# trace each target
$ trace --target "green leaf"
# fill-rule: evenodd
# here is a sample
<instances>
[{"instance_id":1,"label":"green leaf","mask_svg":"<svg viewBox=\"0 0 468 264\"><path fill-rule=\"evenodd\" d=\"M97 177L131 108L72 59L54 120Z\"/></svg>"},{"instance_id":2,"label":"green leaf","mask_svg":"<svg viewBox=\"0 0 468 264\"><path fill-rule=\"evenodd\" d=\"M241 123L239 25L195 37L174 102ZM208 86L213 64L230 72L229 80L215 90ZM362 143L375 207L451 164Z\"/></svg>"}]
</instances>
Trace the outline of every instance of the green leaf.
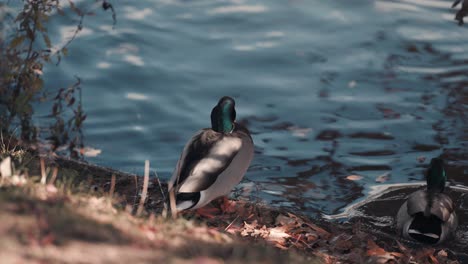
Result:
<instances>
[{"instance_id":1,"label":"green leaf","mask_svg":"<svg viewBox=\"0 0 468 264\"><path fill-rule=\"evenodd\" d=\"M13 49L14 49L18 46L22 44L22 43L26 37L25 35L20 35L22 36L19 36L13 39L10 43L10 48Z\"/></svg>"}]
</instances>

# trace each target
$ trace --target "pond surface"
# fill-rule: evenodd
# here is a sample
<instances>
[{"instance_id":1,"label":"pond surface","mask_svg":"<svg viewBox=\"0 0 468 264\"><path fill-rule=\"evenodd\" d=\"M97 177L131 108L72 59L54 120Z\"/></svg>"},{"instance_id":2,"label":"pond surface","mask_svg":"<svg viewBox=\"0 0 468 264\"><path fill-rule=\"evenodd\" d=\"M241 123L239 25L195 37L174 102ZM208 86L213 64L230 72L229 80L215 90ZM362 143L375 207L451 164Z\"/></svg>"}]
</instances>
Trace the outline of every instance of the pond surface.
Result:
<instances>
[{"instance_id":1,"label":"pond surface","mask_svg":"<svg viewBox=\"0 0 468 264\"><path fill-rule=\"evenodd\" d=\"M199 129L210 126L210 111L222 95L235 97L239 121L246 124L252 133L256 148L256 155L240 188L241 195L315 216L320 212L329 215L341 213L345 207L365 198L374 187L383 184L420 182L430 158L441 155L446 158L450 183L468 185L467 133L468 77L468 26L459 27L453 19L456 10L450 9L451 1L428 0L360 1L356 0L336 1L310 0L306 1L202 0L135 1L113 1L117 14L117 24L113 30L111 14L94 5L95 16L86 18L84 28L69 48L69 54L58 67L51 65L45 69L46 85L52 89L68 86L74 82L73 75L79 76L83 82L83 103L88 116L84 129L86 145L103 151L99 156L87 159L91 162L129 172L142 174L144 161L148 158L161 179L168 179L187 140ZM65 43L78 23L70 16L52 18L49 31L55 41ZM349 175L362 176L360 180L348 180Z\"/></svg>"}]
</instances>

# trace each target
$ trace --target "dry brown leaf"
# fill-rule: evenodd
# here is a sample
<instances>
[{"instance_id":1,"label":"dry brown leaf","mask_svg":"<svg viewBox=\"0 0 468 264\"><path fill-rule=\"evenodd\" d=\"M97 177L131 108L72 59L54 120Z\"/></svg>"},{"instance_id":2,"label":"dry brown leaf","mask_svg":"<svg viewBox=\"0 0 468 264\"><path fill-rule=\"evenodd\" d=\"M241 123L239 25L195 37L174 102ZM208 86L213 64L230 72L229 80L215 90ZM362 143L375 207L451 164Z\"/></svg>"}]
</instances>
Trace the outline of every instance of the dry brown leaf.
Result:
<instances>
[{"instance_id":1,"label":"dry brown leaf","mask_svg":"<svg viewBox=\"0 0 468 264\"><path fill-rule=\"evenodd\" d=\"M278 244L283 244L285 243L287 238L291 237L286 231L284 227L273 227L275 228L271 228L270 227L268 236L266 239L271 242Z\"/></svg>"},{"instance_id":2,"label":"dry brown leaf","mask_svg":"<svg viewBox=\"0 0 468 264\"><path fill-rule=\"evenodd\" d=\"M297 221L293 218L286 216L282 214L280 214L276 217L275 224L278 225L284 225L282 226L289 225L296 225L297 223Z\"/></svg>"},{"instance_id":3,"label":"dry brown leaf","mask_svg":"<svg viewBox=\"0 0 468 264\"><path fill-rule=\"evenodd\" d=\"M357 175L350 175L346 177L346 179L354 181L360 180L364 177Z\"/></svg>"},{"instance_id":4,"label":"dry brown leaf","mask_svg":"<svg viewBox=\"0 0 468 264\"><path fill-rule=\"evenodd\" d=\"M441 257L446 258L448 257L448 253L444 250L443 249L441 250L437 253L437 256Z\"/></svg>"},{"instance_id":5,"label":"dry brown leaf","mask_svg":"<svg viewBox=\"0 0 468 264\"><path fill-rule=\"evenodd\" d=\"M313 224L309 223L304 223L312 229L322 238L329 239L331 235L331 234L325 230Z\"/></svg>"},{"instance_id":6,"label":"dry brown leaf","mask_svg":"<svg viewBox=\"0 0 468 264\"><path fill-rule=\"evenodd\" d=\"M381 183L387 182L390 178L390 173L387 172L383 174L376 177L375 181Z\"/></svg>"},{"instance_id":7,"label":"dry brown leaf","mask_svg":"<svg viewBox=\"0 0 468 264\"><path fill-rule=\"evenodd\" d=\"M383 255L387 254L387 251L386 251L375 243L373 240L369 239L368 238L368 242L367 249L368 247L367 254L368 256L379 255Z\"/></svg>"},{"instance_id":8,"label":"dry brown leaf","mask_svg":"<svg viewBox=\"0 0 468 264\"><path fill-rule=\"evenodd\" d=\"M102 150L98 149L95 149L91 147L86 147L79 149L80 154L87 157L95 157L101 154Z\"/></svg>"},{"instance_id":9,"label":"dry brown leaf","mask_svg":"<svg viewBox=\"0 0 468 264\"><path fill-rule=\"evenodd\" d=\"M439 264L439 262L435 256L431 255L428 256L432 263L437 264Z\"/></svg>"}]
</instances>

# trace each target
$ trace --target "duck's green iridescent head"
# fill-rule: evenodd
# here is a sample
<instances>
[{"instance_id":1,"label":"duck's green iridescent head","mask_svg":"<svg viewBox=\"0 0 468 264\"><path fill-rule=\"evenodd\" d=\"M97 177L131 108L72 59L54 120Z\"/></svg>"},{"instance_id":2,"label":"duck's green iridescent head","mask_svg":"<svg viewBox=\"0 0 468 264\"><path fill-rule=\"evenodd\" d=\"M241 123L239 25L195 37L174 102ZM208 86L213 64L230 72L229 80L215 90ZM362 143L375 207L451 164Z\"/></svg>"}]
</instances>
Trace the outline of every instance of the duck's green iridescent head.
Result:
<instances>
[{"instance_id":1,"label":"duck's green iridescent head","mask_svg":"<svg viewBox=\"0 0 468 264\"><path fill-rule=\"evenodd\" d=\"M446 177L443 160L439 158L433 158L430 163L430 165L428 169L426 177L427 183L427 188L429 191L438 192L443 192L445 187Z\"/></svg>"},{"instance_id":2,"label":"duck's green iridescent head","mask_svg":"<svg viewBox=\"0 0 468 264\"><path fill-rule=\"evenodd\" d=\"M224 95L219 101L217 105L212 109L211 116L211 121L212 129L218 132L227 133L231 132L234 128L234 122L236 117L235 104L235 100L230 97Z\"/></svg>"}]
</instances>

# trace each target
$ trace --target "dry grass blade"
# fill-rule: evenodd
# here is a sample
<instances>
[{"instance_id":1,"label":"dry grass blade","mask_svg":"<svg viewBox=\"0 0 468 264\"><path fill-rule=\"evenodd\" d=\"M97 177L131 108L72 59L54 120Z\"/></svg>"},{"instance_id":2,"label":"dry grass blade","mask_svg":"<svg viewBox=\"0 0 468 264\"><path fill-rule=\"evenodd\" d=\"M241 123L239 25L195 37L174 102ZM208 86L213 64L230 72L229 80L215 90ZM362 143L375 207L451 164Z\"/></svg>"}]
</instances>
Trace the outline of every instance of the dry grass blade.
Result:
<instances>
[{"instance_id":1,"label":"dry grass blade","mask_svg":"<svg viewBox=\"0 0 468 264\"><path fill-rule=\"evenodd\" d=\"M167 209L166 199L165 194L162 188L162 186L156 171L155 172L156 180L157 180L160 191L164 201L164 208Z\"/></svg>"},{"instance_id":2,"label":"dry grass blade","mask_svg":"<svg viewBox=\"0 0 468 264\"><path fill-rule=\"evenodd\" d=\"M237 217L223 230L225 231L229 230L229 229L233 224L240 216L241 215L237 215Z\"/></svg>"},{"instance_id":3,"label":"dry grass blade","mask_svg":"<svg viewBox=\"0 0 468 264\"><path fill-rule=\"evenodd\" d=\"M41 173L41 184L46 184L47 175L46 173L45 162L43 158L40 159Z\"/></svg>"},{"instance_id":4,"label":"dry grass blade","mask_svg":"<svg viewBox=\"0 0 468 264\"><path fill-rule=\"evenodd\" d=\"M171 189L169 192L170 207L171 211L172 218L175 219L177 218L177 211L175 197L174 189Z\"/></svg>"},{"instance_id":5,"label":"dry grass blade","mask_svg":"<svg viewBox=\"0 0 468 264\"><path fill-rule=\"evenodd\" d=\"M146 199L149 181L149 160L146 160L145 163L144 179L141 197L137 212L137 215L141 215L142 211L143 213L144 204Z\"/></svg>"},{"instance_id":6,"label":"dry grass blade","mask_svg":"<svg viewBox=\"0 0 468 264\"><path fill-rule=\"evenodd\" d=\"M112 198L115 190L116 178L115 174L112 174L111 181L110 189L109 193L109 197Z\"/></svg>"}]
</instances>

